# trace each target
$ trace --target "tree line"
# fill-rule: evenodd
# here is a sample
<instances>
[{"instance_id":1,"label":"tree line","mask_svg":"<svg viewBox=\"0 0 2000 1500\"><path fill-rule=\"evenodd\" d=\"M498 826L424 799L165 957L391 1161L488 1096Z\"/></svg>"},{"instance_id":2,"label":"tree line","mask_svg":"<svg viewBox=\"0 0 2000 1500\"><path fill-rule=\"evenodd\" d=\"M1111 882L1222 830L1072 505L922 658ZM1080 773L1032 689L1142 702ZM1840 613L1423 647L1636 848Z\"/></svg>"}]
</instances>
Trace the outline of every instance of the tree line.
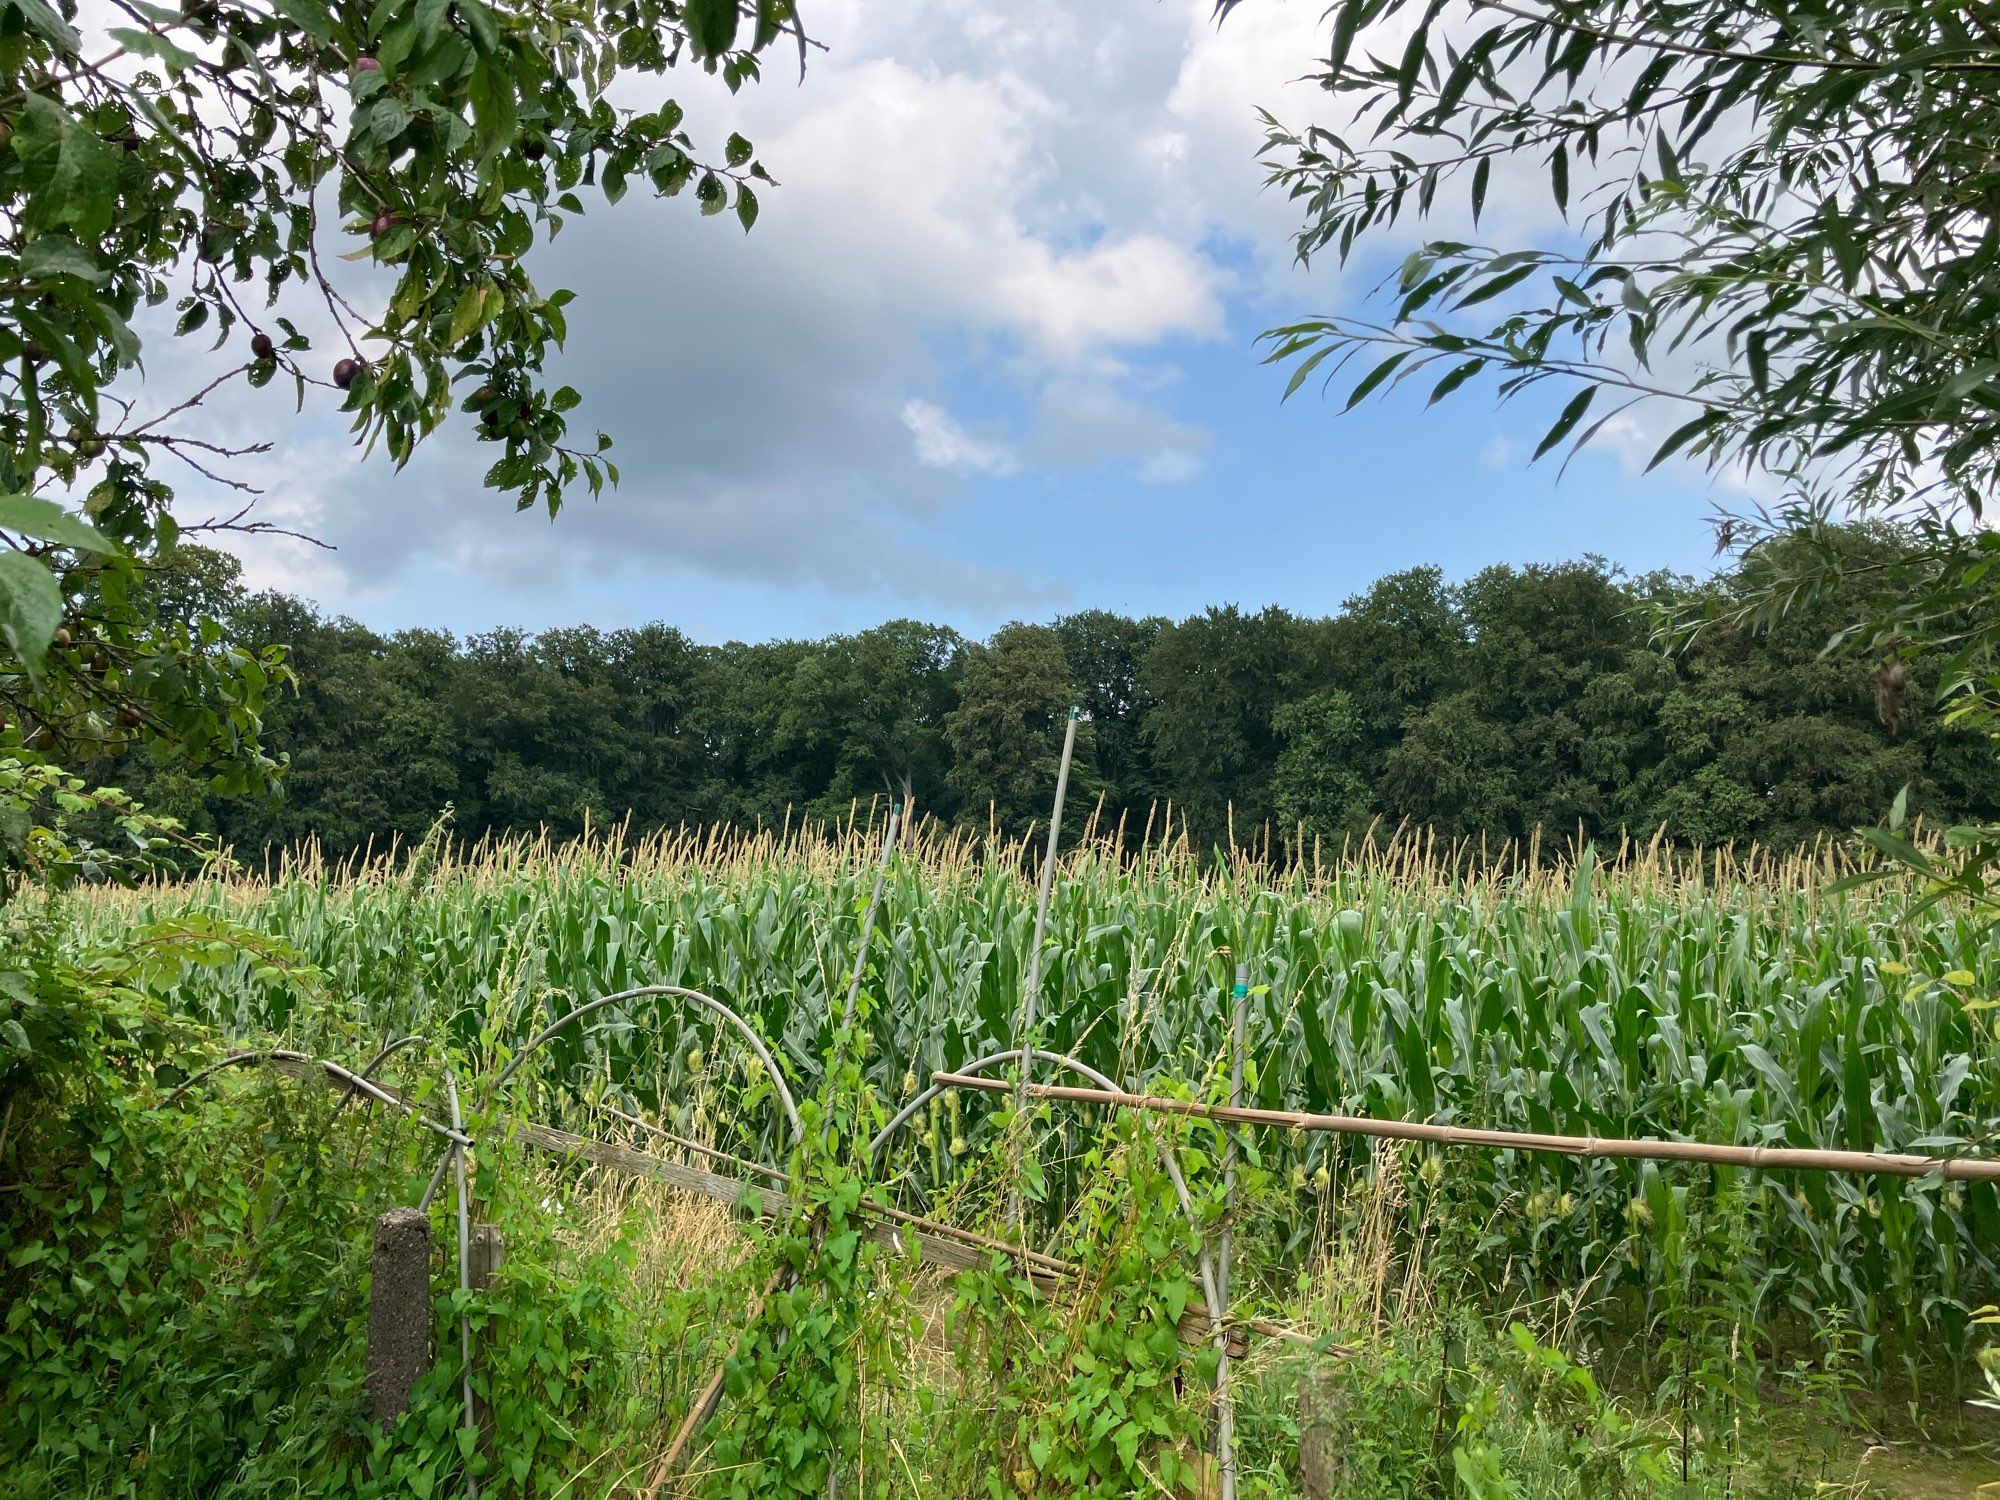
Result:
<instances>
[{"instance_id":1,"label":"tree line","mask_svg":"<svg viewBox=\"0 0 2000 1500\"><path fill-rule=\"evenodd\" d=\"M1222 605L1178 621L1083 609L1047 624L1011 623L983 641L912 619L818 640L704 645L677 628L379 632L283 593L244 591L227 556L182 548L183 560L158 581L167 613L216 616L246 648L284 647L299 684L267 710L267 745L289 761L277 796L220 795L172 758L113 762L98 774L245 852L317 839L332 853L419 835L449 803L461 834L604 826L630 816L636 828L844 815L856 799L896 796L943 820L1019 831L1047 813L1067 708L1082 710L1071 805L1102 806L1101 827L1163 828L1167 806L1199 846L1270 830L1337 839L1379 820L1497 841L1544 833L1786 846L1877 821L1905 785L1912 810L1951 820L2000 816L2000 768L1984 736L1948 726L1926 701L1942 662L1883 667L1825 650L1848 620L1838 593L1807 598L1774 628L1751 634L1728 623L1734 570L1702 582L1664 573L1628 578L1601 560L1487 569L1457 584L1429 566L1388 574L1326 618Z\"/></svg>"}]
</instances>

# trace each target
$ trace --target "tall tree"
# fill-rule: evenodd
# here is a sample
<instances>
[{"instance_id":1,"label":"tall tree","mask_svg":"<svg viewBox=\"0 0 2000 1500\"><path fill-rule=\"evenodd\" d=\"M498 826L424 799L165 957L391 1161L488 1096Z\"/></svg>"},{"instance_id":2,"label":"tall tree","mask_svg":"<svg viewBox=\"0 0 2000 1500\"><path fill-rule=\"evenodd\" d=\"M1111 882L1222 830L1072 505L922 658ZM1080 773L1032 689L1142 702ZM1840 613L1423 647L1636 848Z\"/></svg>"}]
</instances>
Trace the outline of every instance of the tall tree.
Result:
<instances>
[{"instance_id":1,"label":"tall tree","mask_svg":"<svg viewBox=\"0 0 2000 1500\"><path fill-rule=\"evenodd\" d=\"M800 661L779 726L786 743L832 751L833 772L819 799L823 812L883 794L949 817L951 806L946 785L946 721L957 701L957 683L965 641L954 630L910 620L895 620L853 636L836 638Z\"/></svg>"},{"instance_id":2,"label":"tall tree","mask_svg":"<svg viewBox=\"0 0 2000 1500\"><path fill-rule=\"evenodd\" d=\"M460 798L464 744L457 734L448 697L418 671L405 644L391 642L349 619L327 619L288 595L264 592L235 605L226 615L230 633L256 650L281 643L301 671L302 690L279 699L269 712L266 731L291 761L284 796L216 799L196 825L211 828L247 854L268 846L284 848L315 840L337 855L373 842L379 847L419 837L445 804ZM142 767L123 762L106 768L106 775L178 815L192 811L167 796ZM445 636L436 646L447 659L457 644Z\"/></svg>"},{"instance_id":3,"label":"tall tree","mask_svg":"<svg viewBox=\"0 0 2000 1500\"><path fill-rule=\"evenodd\" d=\"M1114 830L1122 819L1131 837L1141 833L1149 806L1159 791L1144 726L1150 704L1142 673L1143 662L1168 622L1159 616L1134 619L1103 610L1085 610L1059 618L1054 626L1070 671L1107 814L1106 827Z\"/></svg>"},{"instance_id":4,"label":"tall tree","mask_svg":"<svg viewBox=\"0 0 2000 1500\"><path fill-rule=\"evenodd\" d=\"M790 0L635 0L564 8L490 0L375 8L302 0L272 6L191 0L176 9L117 0L80 23L77 8L20 0L8 6L0 55L0 267L11 289L0 317L0 760L101 758L145 742L172 747L188 767L239 789L263 784L277 768L261 747L261 722L282 665L232 646L212 615L190 623L154 613L143 570L168 566L184 533L257 529L239 462L271 445L226 446L203 434L200 405L224 387L289 387L288 406L327 402L350 415L358 441L400 463L455 411L495 455L484 482L524 507L558 508L567 485L616 482L602 434L578 446L566 427L580 394L543 379L545 356L565 338L568 292L534 285L527 252L583 209L588 187L615 203L635 180L753 224L762 169L740 135L699 149L657 79L685 59L739 87L759 74L758 54L789 34L804 59L806 38ZM172 305L173 332L236 351L185 390L133 386L149 330L138 310ZM176 517L168 455L200 475L212 516ZM47 497L68 492L82 512Z\"/></svg>"},{"instance_id":5,"label":"tall tree","mask_svg":"<svg viewBox=\"0 0 2000 1500\"><path fill-rule=\"evenodd\" d=\"M712 765L722 787L714 801L716 815L743 824L777 825L791 815L809 812L832 782L839 748L828 735L805 732L814 727L794 717L793 684L822 649L819 642L783 641L751 645L733 641L712 653L706 697Z\"/></svg>"},{"instance_id":6,"label":"tall tree","mask_svg":"<svg viewBox=\"0 0 2000 1500\"><path fill-rule=\"evenodd\" d=\"M1347 600L1340 615L1331 624L1329 679L1349 695L1371 753L1370 774L1380 771L1380 758L1397 741L1405 718L1456 687L1465 669L1466 624L1453 594L1437 567L1419 567L1386 575L1361 594Z\"/></svg>"},{"instance_id":7,"label":"tall tree","mask_svg":"<svg viewBox=\"0 0 2000 1500\"><path fill-rule=\"evenodd\" d=\"M1323 690L1281 706L1274 715L1273 727L1283 742L1274 770L1272 801L1284 835L1303 839L1306 845L1351 831L1369 805L1369 785L1362 762L1363 736L1361 720L1345 690Z\"/></svg>"},{"instance_id":8,"label":"tall tree","mask_svg":"<svg viewBox=\"0 0 2000 1500\"><path fill-rule=\"evenodd\" d=\"M958 687L958 704L945 721L950 764L947 780L968 821L988 812L1002 828L1018 830L1046 817L1057 774L1066 714L1079 695L1058 631L1048 626L1017 624L1006 625L986 645L967 648ZM1093 722L1079 737L1070 790L1074 805L1088 806L1101 788L1092 751Z\"/></svg>"},{"instance_id":9,"label":"tall tree","mask_svg":"<svg viewBox=\"0 0 2000 1500\"><path fill-rule=\"evenodd\" d=\"M620 783L609 793L614 806L631 810L646 824L693 823L711 815L717 790L712 779L710 737L715 726L708 702L710 656L680 629L652 623L639 629L615 632L606 641L609 675L619 707L620 730L633 752Z\"/></svg>"},{"instance_id":10,"label":"tall tree","mask_svg":"<svg viewBox=\"0 0 2000 1500\"><path fill-rule=\"evenodd\" d=\"M1141 677L1150 700L1144 722L1164 791L1201 844L1228 839L1232 823L1245 841L1276 813L1270 796L1271 774L1279 748L1274 716L1279 704L1296 692L1301 630L1294 616L1275 606L1250 615L1232 605L1212 609L1165 629L1145 659Z\"/></svg>"},{"instance_id":11,"label":"tall tree","mask_svg":"<svg viewBox=\"0 0 2000 1500\"><path fill-rule=\"evenodd\" d=\"M1620 725L1586 722L1581 711L1588 688L1623 665L1628 652L1643 647L1650 622L1640 617L1632 597L1600 560L1554 566L1484 569L1460 589L1461 608L1470 634L1467 682L1478 713L1499 727L1509 742L1503 759L1509 768L1502 821L1505 831L1518 836L1537 826L1556 829L1615 826L1614 784L1586 769L1591 741ZM1592 705L1600 716L1608 705L1600 695ZM1616 779L1617 767L1599 766Z\"/></svg>"}]
</instances>

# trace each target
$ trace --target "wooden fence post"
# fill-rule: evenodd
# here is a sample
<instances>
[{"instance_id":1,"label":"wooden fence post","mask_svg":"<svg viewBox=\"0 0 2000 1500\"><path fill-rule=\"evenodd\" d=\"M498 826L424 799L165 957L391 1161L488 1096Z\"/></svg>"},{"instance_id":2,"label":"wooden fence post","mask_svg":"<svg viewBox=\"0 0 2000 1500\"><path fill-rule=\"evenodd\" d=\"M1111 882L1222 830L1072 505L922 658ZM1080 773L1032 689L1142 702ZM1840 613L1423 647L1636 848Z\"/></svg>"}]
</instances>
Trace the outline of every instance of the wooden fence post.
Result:
<instances>
[{"instance_id":1,"label":"wooden fence post","mask_svg":"<svg viewBox=\"0 0 2000 1500\"><path fill-rule=\"evenodd\" d=\"M482 1291L488 1287L504 1262L504 1239L500 1226L481 1222L472 1227L470 1243L469 1284L473 1291ZM494 1418L490 1395L475 1397L475 1418L482 1448L490 1448L494 1429ZM474 1366L476 1370L487 1371L486 1351L491 1336L489 1331L482 1331L474 1341ZM491 1391L490 1370L487 1374L487 1391Z\"/></svg>"},{"instance_id":2,"label":"wooden fence post","mask_svg":"<svg viewBox=\"0 0 2000 1500\"><path fill-rule=\"evenodd\" d=\"M376 1220L373 1245L366 1384L375 1421L392 1423L407 1409L414 1384L428 1371L431 1361L430 1312L431 1231L427 1213L406 1207L387 1211Z\"/></svg>"},{"instance_id":3,"label":"wooden fence post","mask_svg":"<svg viewBox=\"0 0 2000 1500\"><path fill-rule=\"evenodd\" d=\"M470 1273L470 1286L476 1291L487 1287L504 1262L504 1238L498 1225L479 1223L472 1226Z\"/></svg>"}]
</instances>

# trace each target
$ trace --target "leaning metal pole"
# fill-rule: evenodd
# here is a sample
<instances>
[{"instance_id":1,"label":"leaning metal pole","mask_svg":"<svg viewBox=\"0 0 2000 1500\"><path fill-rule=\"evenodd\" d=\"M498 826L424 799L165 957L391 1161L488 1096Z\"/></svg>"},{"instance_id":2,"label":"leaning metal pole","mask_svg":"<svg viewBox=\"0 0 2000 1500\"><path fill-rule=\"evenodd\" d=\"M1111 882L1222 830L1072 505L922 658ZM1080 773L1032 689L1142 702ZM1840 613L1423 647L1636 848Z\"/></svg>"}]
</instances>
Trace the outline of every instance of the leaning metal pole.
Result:
<instances>
[{"instance_id":1,"label":"leaning metal pole","mask_svg":"<svg viewBox=\"0 0 2000 1500\"><path fill-rule=\"evenodd\" d=\"M470 1292L470 1230L465 1148L461 1142L453 1140L448 1149L456 1174L457 1242L460 1293L461 1374L464 1426L467 1433L465 1491L468 1500L478 1500L479 1488L470 1468L477 1437L477 1426L472 1380L472 1341L465 1299ZM453 1130L463 1133L463 1120L454 1072L447 1064L445 1074Z\"/></svg>"},{"instance_id":2,"label":"leaning metal pole","mask_svg":"<svg viewBox=\"0 0 2000 1500\"><path fill-rule=\"evenodd\" d=\"M1217 1396L1217 1450L1220 1500L1236 1500L1237 1474L1234 1446L1234 1402L1226 1337L1218 1337ZM1221 1318L1228 1319L1231 1266L1231 1227L1234 1214L1237 1173L1236 1126L1225 1126L1223 1144L1223 1221L1219 1237L1216 1272ZM1232 1108L1242 1107L1246 1026L1248 964L1238 962L1233 990L1229 1050L1230 1085L1229 1102Z\"/></svg>"},{"instance_id":3,"label":"leaning metal pole","mask_svg":"<svg viewBox=\"0 0 2000 1500\"><path fill-rule=\"evenodd\" d=\"M1014 1108L1015 1154L1010 1191L1010 1222L1018 1231L1022 1222L1021 1180L1026 1139L1027 1086L1031 1076L1042 964L1042 951L1060 840L1062 816L1078 726L1079 710L1072 706L1068 716L1038 894L1038 904L1021 1011L1019 1042L1022 1051Z\"/></svg>"},{"instance_id":4,"label":"leaning metal pole","mask_svg":"<svg viewBox=\"0 0 2000 1500\"><path fill-rule=\"evenodd\" d=\"M871 896L860 931L855 959L845 1004L843 1024L852 1026L872 936L898 834L904 804L899 801L892 805Z\"/></svg>"}]
</instances>

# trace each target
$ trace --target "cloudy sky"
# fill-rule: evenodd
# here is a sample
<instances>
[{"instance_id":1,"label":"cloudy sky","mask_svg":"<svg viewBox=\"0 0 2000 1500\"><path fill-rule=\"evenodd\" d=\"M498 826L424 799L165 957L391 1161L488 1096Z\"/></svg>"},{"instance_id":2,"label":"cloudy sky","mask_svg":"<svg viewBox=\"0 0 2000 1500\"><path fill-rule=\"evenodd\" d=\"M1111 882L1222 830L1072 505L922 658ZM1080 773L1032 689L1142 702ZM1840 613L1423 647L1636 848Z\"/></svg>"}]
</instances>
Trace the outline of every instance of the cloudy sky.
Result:
<instances>
[{"instance_id":1,"label":"cloudy sky","mask_svg":"<svg viewBox=\"0 0 2000 1500\"><path fill-rule=\"evenodd\" d=\"M1475 394L1430 410L1402 397L1343 417L1310 386L1283 404L1284 373L1260 363L1257 333L1289 317L1356 306L1384 268L1293 267L1288 204L1260 187L1258 106L1298 122L1323 106L1297 79L1320 44L1321 0L1254 0L1218 27L1209 0L808 0L808 26L826 45L802 85L784 57L737 99L696 73L675 81L699 147L740 128L777 179L754 232L637 194L572 224L535 266L540 284L577 289L562 377L586 394L577 429L610 431L624 485L549 522L477 487L490 451L444 434L401 475L352 451L325 391L260 464L265 516L323 537L331 553L272 539L241 548L253 582L290 588L379 627L673 623L706 640L824 634L908 613L975 632L1086 606L1181 615L1221 601L1322 613L1384 571L1431 562L1460 577L1484 565L1602 554L1633 568L1706 566L1711 490L1688 471L1641 477L1628 446L1583 454L1564 475L1524 461L1561 397L1497 410ZM265 435L289 392L248 393L217 420ZM1496 205L1517 231L1544 222L1548 209L1524 181L1519 200Z\"/></svg>"}]
</instances>

